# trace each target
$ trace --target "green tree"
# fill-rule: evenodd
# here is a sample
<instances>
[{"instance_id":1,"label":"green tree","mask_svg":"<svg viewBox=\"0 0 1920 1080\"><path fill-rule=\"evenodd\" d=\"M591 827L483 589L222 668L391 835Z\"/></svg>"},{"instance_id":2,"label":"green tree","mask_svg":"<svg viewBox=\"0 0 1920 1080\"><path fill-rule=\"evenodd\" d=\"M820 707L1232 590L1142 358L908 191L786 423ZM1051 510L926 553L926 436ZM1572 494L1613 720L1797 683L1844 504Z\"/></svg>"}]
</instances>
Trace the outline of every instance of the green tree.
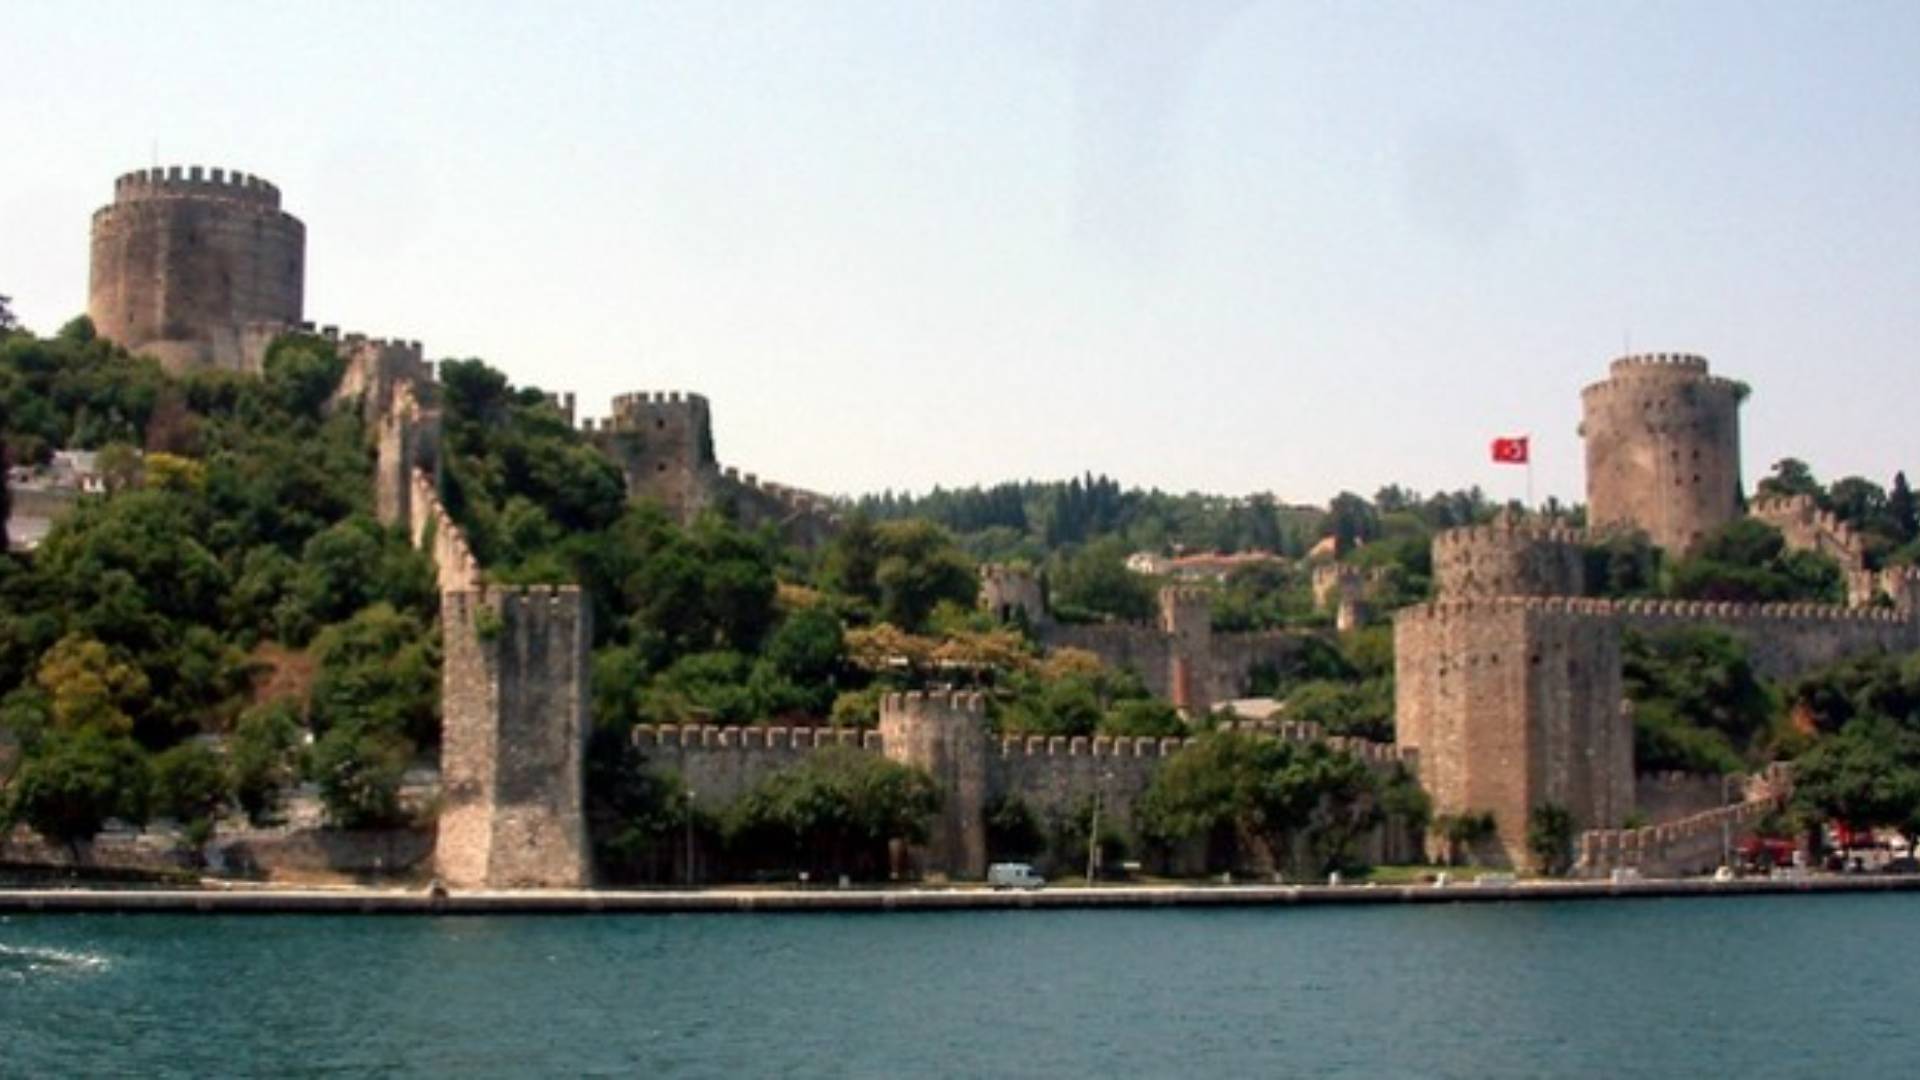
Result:
<instances>
[{"instance_id":1,"label":"green tree","mask_svg":"<svg viewBox=\"0 0 1920 1080\"><path fill-rule=\"evenodd\" d=\"M1732 772L1742 768L1745 755L1759 751L1758 739L1766 733L1780 708L1775 697L1754 671L1744 643L1722 630L1702 626L1647 633L1628 632L1623 639L1623 681L1627 699L1634 704L1636 767L1644 771Z\"/></svg>"},{"instance_id":2,"label":"green tree","mask_svg":"<svg viewBox=\"0 0 1920 1080\"><path fill-rule=\"evenodd\" d=\"M847 746L817 750L797 764L773 773L734 803L724 817L729 844L747 860L769 868L804 869L824 877L842 873L867 879L885 873L889 840L924 841L941 796L927 773Z\"/></svg>"},{"instance_id":3,"label":"green tree","mask_svg":"<svg viewBox=\"0 0 1920 1080\"><path fill-rule=\"evenodd\" d=\"M1557 876L1570 870L1573 861L1575 823L1569 810L1560 804L1547 802L1535 806L1529 813L1527 846L1539 869L1544 873Z\"/></svg>"},{"instance_id":4,"label":"green tree","mask_svg":"<svg viewBox=\"0 0 1920 1080\"><path fill-rule=\"evenodd\" d=\"M276 807L281 794L299 775L302 730L298 708L292 701L282 698L250 709L240 717L228 746L228 783L243 811L256 823L265 821Z\"/></svg>"},{"instance_id":5,"label":"green tree","mask_svg":"<svg viewBox=\"0 0 1920 1080\"><path fill-rule=\"evenodd\" d=\"M154 756L151 761L151 810L189 827L205 832L228 801L231 788L220 756L197 741L178 744Z\"/></svg>"},{"instance_id":6,"label":"green tree","mask_svg":"<svg viewBox=\"0 0 1920 1080\"><path fill-rule=\"evenodd\" d=\"M1131 621L1142 621L1152 618L1158 607L1153 581L1129 570L1126 564L1128 552L1125 542L1114 536L1087 544L1063 559L1050 577L1054 585L1052 603L1055 614L1064 619L1110 618Z\"/></svg>"},{"instance_id":7,"label":"green tree","mask_svg":"<svg viewBox=\"0 0 1920 1080\"><path fill-rule=\"evenodd\" d=\"M374 829L404 825L408 819L399 799L401 784L414 747L401 736L361 722L349 721L328 729L312 748L310 770L332 824L343 829Z\"/></svg>"},{"instance_id":8,"label":"green tree","mask_svg":"<svg viewBox=\"0 0 1920 1080\"><path fill-rule=\"evenodd\" d=\"M879 592L877 611L879 618L910 632L920 632L937 606L944 601L971 606L978 596L979 583L971 560L957 547L950 533L926 521L908 521L883 523L876 529L880 558L874 575Z\"/></svg>"},{"instance_id":9,"label":"green tree","mask_svg":"<svg viewBox=\"0 0 1920 1080\"><path fill-rule=\"evenodd\" d=\"M78 856L77 842L92 838L110 817L136 822L145 820L149 781L148 762L141 748L130 739L93 726L48 732L37 751L23 761L7 790L7 819L24 822L49 839L68 844Z\"/></svg>"},{"instance_id":10,"label":"green tree","mask_svg":"<svg viewBox=\"0 0 1920 1080\"><path fill-rule=\"evenodd\" d=\"M1209 869L1239 869L1252 850L1266 850L1277 866L1289 865L1297 851L1312 855L1321 868L1339 867L1351 857L1352 840L1380 820L1378 783L1365 764L1322 743L1297 744L1235 732L1216 731L1201 735L1166 763L1142 797L1138 813L1143 831L1162 842L1195 839L1205 841Z\"/></svg>"},{"instance_id":11,"label":"green tree","mask_svg":"<svg viewBox=\"0 0 1920 1080\"><path fill-rule=\"evenodd\" d=\"M586 757L586 818L600 878L610 882L661 881L669 879L679 842L694 810L679 774L654 770L623 732L601 728L591 736ZM699 822L703 834L712 830L710 822Z\"/></svg>"},{"instance_id":12,"label":"green tree","mask_svg":"<svg viewBox=\"0 0 1920 1080\"><path fill-rule=\"evenodd\" d=\"M1789 457L1777 461L1772 468L1771 474L1760 481L1757 487L1757 493L1762 496L1783 497L1802 495L1818 498L1823 494L1821 486L1806 463L1798 459Z\"/></svg>"},{"instance_id":13,"label":"green tree","mask_svg":"<svg viewBox=\"0 0 1920 1080\"><path fill-rule=\"evenodd\" d=\"M1895 473L1887 500L1886 511L1889 524L1896 544L1908 544L1920 538L1920 502L1917 502L1903 471Z\"/></svg>"},{"instance_id":14,"label":"green tree","mask_svg":"<svg viewBox=\"0 0 1920 1080\"><path fill-rule=\"evenodd\" d=\"M313 649L318 665L309 700L309 720L316 732L326 733L339 726L423 744L437 743L439 691L437 642L429 626L384 604L376 604L318 635Z\"/></svg>"}]
</instances>

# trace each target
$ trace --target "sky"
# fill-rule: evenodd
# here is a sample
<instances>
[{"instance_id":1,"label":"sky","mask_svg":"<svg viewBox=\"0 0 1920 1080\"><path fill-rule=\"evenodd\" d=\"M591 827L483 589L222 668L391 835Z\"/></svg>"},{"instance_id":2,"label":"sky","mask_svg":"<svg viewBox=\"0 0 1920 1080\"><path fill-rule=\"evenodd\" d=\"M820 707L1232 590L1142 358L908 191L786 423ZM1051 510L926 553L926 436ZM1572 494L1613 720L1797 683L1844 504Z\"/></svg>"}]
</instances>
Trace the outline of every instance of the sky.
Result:
<instances>
[{"instance_id":1,"label":"sky","mask_svg":"<svg viewBox=\"0 0 1920 1080\"><path fill-rule=\"evenodd\" d=\"M708 395L723 463L836 495L1105 473L1129 484L1313 502L1394 482L1425 492L1478 484L1502 499L1527 492L1527 470L1490 463L1491 437L1531 434L1534 495L1583 498L1578 392L1623 351L1696 351L1755 390L1741 416L1747 483L1790 454L1825 478L1919 467L1920 325L1920 5L1908 3L1352 3L973 0L950 4L881 2L122 4L5 0L0 165L0 288L28 326L47 333L85 309L89 218L121 172L158 163L231 167L272 179L308 230L306 318L378 336L421 339L431 357L482 357L520 383L577 392L583 415L603 416L614 393L679 389Z\"/></svg>"}]
</instances>

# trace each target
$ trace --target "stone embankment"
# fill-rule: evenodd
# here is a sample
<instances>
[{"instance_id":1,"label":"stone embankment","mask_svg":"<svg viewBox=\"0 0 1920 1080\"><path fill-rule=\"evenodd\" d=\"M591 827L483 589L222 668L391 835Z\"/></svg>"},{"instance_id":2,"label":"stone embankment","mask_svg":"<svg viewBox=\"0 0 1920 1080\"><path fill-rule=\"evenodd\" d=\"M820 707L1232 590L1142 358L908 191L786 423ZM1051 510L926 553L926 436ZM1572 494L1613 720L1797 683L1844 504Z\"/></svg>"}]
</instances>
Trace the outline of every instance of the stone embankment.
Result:
<instances>
[{"instance_id":1,"label":"stone embankment","mask_svg":"<svg viewBox=\"0 0 1920 1080\"><path fill-rule=\"evenodd\" d=\"M1729 880L1693 879L1582 882L1567 880L1491 884L1379 886L1127 886L999 892L984 889L631 892L600 891L462 892L437 898L423 892L352 890L311 891L73 890L0 890L0 914L247 914L498 915L915 912L970 910L1063 910L1099 908L1274 907L1483 903L1920 892L1920 875Z\"/></svg>"}]
</instances>

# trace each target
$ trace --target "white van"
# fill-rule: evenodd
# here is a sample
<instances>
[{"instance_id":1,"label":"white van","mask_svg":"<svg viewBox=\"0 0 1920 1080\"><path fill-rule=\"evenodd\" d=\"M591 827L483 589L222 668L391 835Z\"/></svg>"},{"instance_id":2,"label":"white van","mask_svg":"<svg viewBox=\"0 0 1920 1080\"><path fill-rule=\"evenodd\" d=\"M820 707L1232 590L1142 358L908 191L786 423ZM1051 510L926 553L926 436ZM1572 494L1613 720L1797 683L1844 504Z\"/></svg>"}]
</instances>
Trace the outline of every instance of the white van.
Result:
<instances>
[{"instance_id":1,"label":"white van","mask_svg":"<svg viewBox=\"0 0 1920 1080\"><path fill-rule=\"evenodd\" d=\"M1000 863L990 865L987 877L988 885L994 889L1039 889L1045 885L1045 879L1034 871L1033 867L1026 863Z\"/></svg>"}]
</instances>

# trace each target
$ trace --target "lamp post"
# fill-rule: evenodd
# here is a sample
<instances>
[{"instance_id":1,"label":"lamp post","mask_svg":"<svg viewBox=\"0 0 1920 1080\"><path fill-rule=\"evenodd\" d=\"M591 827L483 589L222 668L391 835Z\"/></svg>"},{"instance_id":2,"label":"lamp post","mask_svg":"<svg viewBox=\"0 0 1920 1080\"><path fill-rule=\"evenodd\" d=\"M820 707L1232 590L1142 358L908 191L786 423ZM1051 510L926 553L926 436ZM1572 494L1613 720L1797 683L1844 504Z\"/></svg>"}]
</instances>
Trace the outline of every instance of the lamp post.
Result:
<instances>
[{"instance_id":1,"label":"lamp post","mask_svg":"<svg viewBox=\"0 0 1920 1080\"><path fill-rule=\"evenodd\" d=\"M1106 782L1111 779L1111 771L1106 771L1099 776L1096 782L1088 842L1086 881L1089 886L1094 884L1097 876L1099 823L1103 790Z\"/></svg>"},{"instance_id":2,"label":"lamp post","mask_svg":"<svg viewBox=\"0 0 1920 1080\"><path fill-rule=\"evenodd\" d=\"M1721 781L1722 793L1722 805L1721 809L1722 827L1722 866L1731 866L1731 817L1725 812L1727 806L1731 804L1728 787L1732 777L1728 774L1723 773Z\"/></svg>"},{"instance_id":3,"label":"lamp post","mask_svg":"<svg viewBox=\"0 0 1920 1080\"><path fill-rule=\"evenodd\" d=\"M687 792L685 823L686 857L685 879L687 887L692 888L694 877L694 844L693 819L694 803L698 793L690 788Z\"/></svg>"}]
</instances>

